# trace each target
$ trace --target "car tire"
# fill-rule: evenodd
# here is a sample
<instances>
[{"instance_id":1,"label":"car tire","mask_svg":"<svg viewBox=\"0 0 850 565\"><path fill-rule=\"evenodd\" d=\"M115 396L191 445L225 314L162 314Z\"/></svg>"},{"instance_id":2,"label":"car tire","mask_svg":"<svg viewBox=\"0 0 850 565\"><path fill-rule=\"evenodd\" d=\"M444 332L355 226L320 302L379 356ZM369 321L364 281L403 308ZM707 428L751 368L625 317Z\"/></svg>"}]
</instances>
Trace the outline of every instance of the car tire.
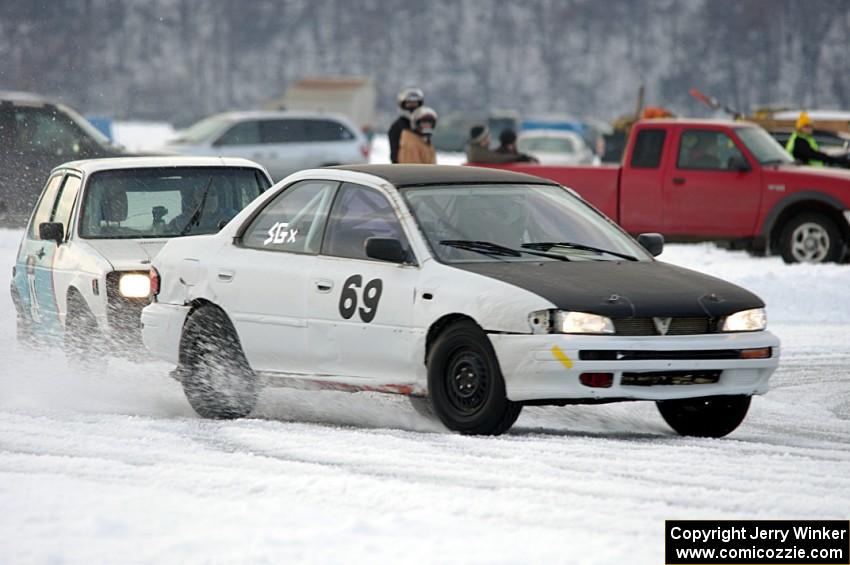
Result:
<instances>
[{"instance_id":1,"label":"car tire","mask_svg":"<svg viewBox=\"0 0 850 565\"><path fill-rule=\"evenodd\" d=\"M214 419L232 419L246 417L255 407L259 391L256 376L246 359L233 326L226 314L220 308L210 305L204 305L193 311L184 326L181 341L180 364L178 368L178 377L182 384L186 398L196 413L202 417Z\"/></svg>"},{"instance_id":2,"label":"car tire","mask_svg":"<svg viewBox=\"0 0 850 565\"><path fill-rule=\"evenodd\" d=\"M751 400L750 396L736 395L738 396L717 396L661 401L656 402L659 411L666 422L679 434L685 436L719 438L727 435L736 429L743 421L748 411Z\"/></svg>"},{"instance_id":3,"label":"car tire","mask_svg":"<svg viewBox=\"0 0 850 565\"><path fill-rule=\"evenodd\" d=\"M492 344L481 328L471 321L464 320L452 324L439 334L429 352L427 361L429 396L435 414L448 429L470 435L499 435L509 430L520 414L523 405L511 401L506 397L505 384Z\"/></svg>"},{"instance_id":4,"label":"car tire","mask_svg":"<svg viewBox=\"0 0 850 565\"><path fill-rule=\"evenodd\" d=\"M69 297L64 333L63 348L68 366L77 371L85 373L102 372L106 370L108 365L108 360L103 342L104 338L95 317L82 297L75 293Z\"/></svg>"},{"instance_id":5,"label":"car tire","mask_svg":"<svg viewBox=\"0 0 850 565\"><path fill-rule=\"evenodd\" d=\"M845 243L835 222L825 215L817 213L803 213L794 217L784 225L780 235L780 252L785 263L815 263L838 262L842 260L845 248Z\"/></svg>"}]
</instances>

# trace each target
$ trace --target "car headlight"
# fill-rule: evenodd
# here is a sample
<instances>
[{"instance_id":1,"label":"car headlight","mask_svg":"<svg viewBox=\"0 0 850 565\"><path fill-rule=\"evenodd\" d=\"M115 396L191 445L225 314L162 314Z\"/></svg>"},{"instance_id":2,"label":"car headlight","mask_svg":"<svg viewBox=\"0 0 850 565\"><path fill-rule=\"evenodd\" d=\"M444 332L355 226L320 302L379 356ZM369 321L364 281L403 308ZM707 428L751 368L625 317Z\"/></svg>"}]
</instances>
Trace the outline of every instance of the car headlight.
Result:
<instances>
[{"instance_id":1,"label":"car headlight","mask_svg":"<svg viewBox=\"0 0 850 565\"><path fill-rule=\"evenodd\" d=\"M149 296L150 290L150 280L148 275L137 273L127 273L122 275L119 280L119 291L122 296L129 298L145 298Z\"/></svg>"},{"instance_id":2,"label":"car headlight","mask_svg":"<svg viewBox=\"0 0 850 565\"><path fill-rule=\"evenodd\" d=\"M726 332L741 332L765 330L767 322L766 312L763 307L741 311L727 316L722 324L721 331Z\"/></svg>"},{"instance_id":3,"label":"car headlight","mask_svg":"<svg viewBox=\"0 0 850 565\"><path fill-rule=\"evenodd\" d=\"M553 317L552 330L557 333L580 334L614 334L615 330L612 320L607 317L590 313L566 311L555 311Z\"/></svg>"}]
</instances>

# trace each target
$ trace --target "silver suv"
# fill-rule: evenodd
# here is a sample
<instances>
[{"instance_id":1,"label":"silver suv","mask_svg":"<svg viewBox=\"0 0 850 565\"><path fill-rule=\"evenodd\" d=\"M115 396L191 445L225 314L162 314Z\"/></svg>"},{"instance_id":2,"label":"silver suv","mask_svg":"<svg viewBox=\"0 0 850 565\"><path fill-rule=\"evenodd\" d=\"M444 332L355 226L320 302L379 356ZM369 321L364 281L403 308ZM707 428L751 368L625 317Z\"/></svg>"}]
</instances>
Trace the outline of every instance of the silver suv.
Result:
<instances>
[{"instance_id":1,"label":"silver suv","mask_svg":"<svg viewBox=\"0 0 850 565\"><path fill-rule=\"evenodd\" d=\"M298 170L333 165L367 163L369 155L369 145L364 135L347 119L340 115L320 113L252 111L248 112L231 112L214 115L200 121L183 131L165 147L165 151L187 155L201 155L248 158L264 166L275 180L279 180Z\"/></svg>"}]
</instances>

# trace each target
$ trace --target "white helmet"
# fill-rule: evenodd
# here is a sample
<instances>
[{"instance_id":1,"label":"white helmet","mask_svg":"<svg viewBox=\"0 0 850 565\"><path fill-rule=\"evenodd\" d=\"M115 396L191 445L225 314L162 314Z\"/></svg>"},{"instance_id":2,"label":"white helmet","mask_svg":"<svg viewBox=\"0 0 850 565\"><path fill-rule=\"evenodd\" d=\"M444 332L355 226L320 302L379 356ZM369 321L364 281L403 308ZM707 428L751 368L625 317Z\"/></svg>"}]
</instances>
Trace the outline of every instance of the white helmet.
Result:
<instances>
[{"instance_id":1,"label":"white helmet","mask_svg":"<svg viewBox=\"0 0 850 565\"><path fill-rule=\"evenodd\" d=\"M433 132L437 122L438 115L432 108L423 105L414 110L411 117L411 126L413 130L425 135L431 135Z\"/></svg>"},{"instance_id":2,"label":"white helmet","mask_svg":"<svg viewBox=\"0 0 850 565\"><path fill-rule=\"evenodd\" d=\"M417 108L421 107L424 103L424 95L421 89L410 87L400 91L397 97L397 103L402 112L411 112Z\"/></svg>"}]
</instances>

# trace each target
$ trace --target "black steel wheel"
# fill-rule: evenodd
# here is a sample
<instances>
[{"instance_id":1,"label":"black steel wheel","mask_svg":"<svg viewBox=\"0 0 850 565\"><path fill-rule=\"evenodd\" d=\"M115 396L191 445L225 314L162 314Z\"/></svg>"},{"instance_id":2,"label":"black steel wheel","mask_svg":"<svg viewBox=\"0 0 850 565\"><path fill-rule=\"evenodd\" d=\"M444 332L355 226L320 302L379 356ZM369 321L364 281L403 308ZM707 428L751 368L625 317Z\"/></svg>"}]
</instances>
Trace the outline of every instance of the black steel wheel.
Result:
<instances>
[{"instance_id":1,"label":"black steel wheel","mask_svg":"<svg viewBox=\"0 0 850 565\"><path fill-rule=\"evenodd\" d=\"M659 411L666 422L680 435L689 436L719 438L727 435L737 428L743 421L748 411L751 400L751 396L734 395L660 401L656 403Z\"/></svg>"},{"instance_id":2,"label":"black steel wheel","mask_svg":"<svg viewBox=\"0 0 850 565\"><path fill-rule=\"evenodd\" d=\"M181 340L180 363L177 373L188 401L197 414L205 418L222 419L233 419L247 416L255 408L259 390L256 376L248 364L233 326L226 314L220 308L210 305L204 305L193 311L185 323Z\"/></svg>"},{"instance_id":3,"label":"black steel wheel","mask_svg":"<svg viewBox=\"0 0 850 565\"><path fill-rule=\"evenodd\" d=\"M508 430L519 416L522 406L507 399L504 382L496 356L488 337L475 323L466 320L452 323L437 337L428 355L428 376L429 396L434 411L443 424L451 430L466 434L487 435L498 435Z\"/></svg>"}]
</instances>

